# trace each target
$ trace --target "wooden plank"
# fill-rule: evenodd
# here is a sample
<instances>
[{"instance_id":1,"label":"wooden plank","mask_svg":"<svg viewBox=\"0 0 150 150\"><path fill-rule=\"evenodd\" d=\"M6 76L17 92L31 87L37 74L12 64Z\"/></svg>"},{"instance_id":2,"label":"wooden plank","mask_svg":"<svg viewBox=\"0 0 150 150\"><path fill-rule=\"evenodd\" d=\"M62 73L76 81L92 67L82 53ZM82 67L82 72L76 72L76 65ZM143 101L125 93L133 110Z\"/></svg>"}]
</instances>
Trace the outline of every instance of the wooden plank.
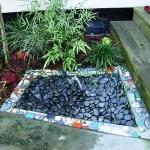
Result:
<instances>
[{"instance_id":1,"label":"wooden plank","mask_svg":"<svg viewBox=\"0 0 150 150\"><path fill-rule=\"evenodd\" d=\"M149 42L141 32L138 27L137 27L133 21L124 21L122 22L128 31L130 35L131 35L138 46L139 46L140 50L139 52L143 58L144 59L145 59L148 61L146 62L150 64L150 44Z\"/></svg>"},{"instance_id":2,"label":"wooden plank","mask_svg":"<svg viewBox=\"0 0 150 150\"><path fill-rule=\"evenodd\" d=\"M148 40L150 43L150 15L143 10L143 8L134 8L133 19L133 20L138 27L142 32L144 35Z\"/></svg>"},{"instance_id":3,"label":"wooden plank","mask_svg":"<svg viewBox=\"0 0 150 150\"><path fill-rule=\"evenodd\" d=\"M148 13L146 12L145 12L143 7L136 7L138 8L134 8L134 12L139 14L143 19L146 23L147 21L147 23L150 27L150 17Z\"/></svg>"},{"instance_id":4,"label":"wooden plank","mask_svg":"<svg viewBox=\"0 0 150 150\"><path fill-rule=\"evenodd\" d=\"M136 42L135 41L129 33L129 32L126 28L122 22L116 21L115 22L111 22L112 26L112 33L116 40L120 41L120 45L125 57L128 68L135 82L147 108L150 113L150 80L149 76L150 72L150 66L145 59L143 59L140 53L140 49Z\"/></svg>"}]
</instances>

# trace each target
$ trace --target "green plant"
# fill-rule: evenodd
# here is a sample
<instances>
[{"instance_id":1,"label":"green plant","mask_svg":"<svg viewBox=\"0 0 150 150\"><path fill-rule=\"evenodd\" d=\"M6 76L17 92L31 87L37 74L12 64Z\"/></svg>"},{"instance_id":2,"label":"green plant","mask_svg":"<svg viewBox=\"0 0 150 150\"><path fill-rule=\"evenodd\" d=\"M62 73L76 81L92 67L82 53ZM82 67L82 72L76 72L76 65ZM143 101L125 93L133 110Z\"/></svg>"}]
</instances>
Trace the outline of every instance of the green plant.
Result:
<instances>
[{"instance_id":1,"label":"green plant","mask_svg":"<svg viewBox=\"0 0 150 150\"><path fill-rule=\"evenodd\" d=\"M9 25L9 29L11 30L10 34L8 35L9 39L14 40L17 46L21 45L22 50L38 55L42 55L45 60L44 69L50 63L54 63L54 64L58 61L62 61L64 70L70 70L68 71L76 70L80 64L77 63L76 59L77 55L81 52L86 53L90 48L83 38L83 34L85 30L85 26L87 22L95 18L95 14L91 11L86 9L79 10L72 8L68 13L65 11L66 1L62 0L46 0L42 6L46 9L41 12L38 11L41 7L40 3L35 0L27 0L31 3L30 12L25 18L20 18L17 20L19 27L14 23ZM14 46L13 42L11 42L11 46ZM17 33L17 37L15 33Z\"/></svg>"},{"instance_id":2,"label":"green plant","mask_svg":"<svg viewBox=\"0 0 150 150\"><path fill-rule=\"evenodd\" d=\"M19 48L21 51L24 47L24 42L27 36L31 31L30 19L29 16L27 17L22 13L21 15L17 14L17 19L14 21L9 22L11 23L4 24L6 25L6 29L7 33L8 44L11 50L13 51Z\"/></svg>"},{"instance_id":3,"label":"green plant","mask_svg":"<svg viewBox=\"0 0 150 150\"><path fill-rule=\"evenodd\" d=\"M2 39L0 35L0 63L2 59L3 61L4 59L4 53L3 52Z\"/></svg>"},{"instance_id":4,"label":"green plant","mask_svg":"<svg viewBox=\"0 0 150 150\"><path fill-rule=\"evenodd\" d=\"M102 40L102 42L97 44L97 45L92 48L92 50L88 51L88 56L86 60L86 62L88 62L95 67L96 67L97 70L101 68L101 67L103 68L112 67L118 65L120 64L118 63L122 60L122 56L119 49L117 49L117 47L112 45L110 42L103 42L106 40Z\"/></svg>"}]
</instances>

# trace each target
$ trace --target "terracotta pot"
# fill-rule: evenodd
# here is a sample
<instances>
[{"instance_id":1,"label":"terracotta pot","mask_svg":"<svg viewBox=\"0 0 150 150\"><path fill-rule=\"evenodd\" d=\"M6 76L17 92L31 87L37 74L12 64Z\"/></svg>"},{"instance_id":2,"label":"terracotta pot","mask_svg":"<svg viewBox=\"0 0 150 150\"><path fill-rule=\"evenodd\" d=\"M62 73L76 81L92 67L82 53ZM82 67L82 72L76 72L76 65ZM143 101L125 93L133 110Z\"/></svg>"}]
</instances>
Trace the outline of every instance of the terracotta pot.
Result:
<instances>
[{"instance_id":1,"label":"terracotta pot","mask_svg":"<svg viewBox=\"0 0 150 150\"><path fill-rule=\"evenodd\" d=\"M145 6L144 9L146 12L150 14L150 6Z\"/></svg>"}]
</instances>

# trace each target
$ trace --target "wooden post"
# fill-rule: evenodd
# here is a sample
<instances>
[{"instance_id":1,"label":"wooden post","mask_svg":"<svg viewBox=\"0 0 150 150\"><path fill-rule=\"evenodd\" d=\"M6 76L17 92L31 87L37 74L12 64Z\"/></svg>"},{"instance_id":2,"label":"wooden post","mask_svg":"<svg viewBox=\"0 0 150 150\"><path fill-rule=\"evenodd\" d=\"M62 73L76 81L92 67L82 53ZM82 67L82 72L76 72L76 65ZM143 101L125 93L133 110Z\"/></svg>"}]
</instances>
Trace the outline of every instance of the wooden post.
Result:
<instances>
[{"instance_id":1,"label":"wooden post","mask_svg":"<svg viewBox=\"0 0 150 150\"><path fill-rule=\"evenodd\" d=\"M5 31L3 18L1 8L1 3L0 5L0 27L2 39L3 46L3 50L5 57L5 61L8 65L8 45L7 44Z\"/></svg>"}]
</instances>

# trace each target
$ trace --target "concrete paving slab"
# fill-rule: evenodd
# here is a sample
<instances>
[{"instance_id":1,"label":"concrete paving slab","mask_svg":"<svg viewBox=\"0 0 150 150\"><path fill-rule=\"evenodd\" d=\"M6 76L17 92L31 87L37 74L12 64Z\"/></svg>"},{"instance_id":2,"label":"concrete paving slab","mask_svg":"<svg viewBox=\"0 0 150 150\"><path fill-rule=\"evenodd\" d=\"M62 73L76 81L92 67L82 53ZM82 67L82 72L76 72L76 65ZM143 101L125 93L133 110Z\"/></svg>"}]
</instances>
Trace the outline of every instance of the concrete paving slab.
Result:
<instances>
[{"instance_id":1,"label":"concrete paving slab","mask_svg":"<svg viewBox=\"0 0 150 150\"><path fill-rule=\"evenodd\" d=\"M146 131L141 134L141 138L150 140L150 129Z\"/></svg>"},{"instance_id":2,"label":"concrete paving slab","mask_svg":"<svg viewBox=\"0 0 150 150\"><path fill-rule=\"evenodd\" d=\"M25 118L24 117L13 114L5 113L0 113L0 150L135 150L149 150L150 148L150 141L141 139L125 137L108 134L106 134L90 131L78 129L73 128L44 122Z\"/></svg>"}]
</instances>

